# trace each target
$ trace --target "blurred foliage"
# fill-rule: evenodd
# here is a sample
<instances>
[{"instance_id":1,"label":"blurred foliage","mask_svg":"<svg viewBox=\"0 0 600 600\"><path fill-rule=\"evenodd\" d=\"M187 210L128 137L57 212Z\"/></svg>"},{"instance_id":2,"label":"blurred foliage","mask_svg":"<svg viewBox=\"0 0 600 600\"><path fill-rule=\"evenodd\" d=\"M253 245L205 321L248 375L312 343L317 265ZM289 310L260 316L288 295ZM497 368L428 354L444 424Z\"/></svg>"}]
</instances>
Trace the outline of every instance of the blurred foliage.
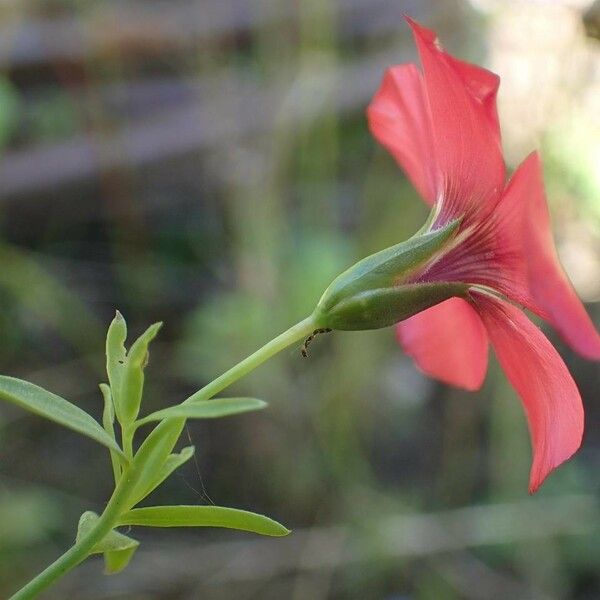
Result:
<instances>
[{"instance_id":1,"label":"blurred foliage","mask_svg":"<svg viewBox=\"0 0 600 600\"><path fill-rule=\"evenodd\" d=\"M600 151L597 141L600 135L600 124L596 127L587 120L584 115L575 113L564 123L557 122L549 129L544 141L544 155L548 168L548 183L550 190L556 193L569 194L579 199L578 207L583 213L584 217L592 219L591 225L595 228L596 232L600 234L600 173L597 167L600 162Z\"/></svg>"},{"instance_id":2,"label":"blurred foliage","mask_svg":"<svg viewBox=\"0 0 600 600\"><path fill-rule=\"evenodd\" d=\"M81 127L79 111L75 102L68 94L60 90L50 92L44 97L32 101L25 116L21 134L38 141L47 141L59 139L67 139L75 134Z\"/></svg>"},{"instance_id":3,"label":"blurred foliage","mask_svg":"<svg viewBox=\"0 0 600 600\"><path fill-rule=\"evenodd\" d=\"M20 104L18 94L10 81L5 76L0 79L0 148L4 147L14 131L18 120Z\"/></svg>"},{"instance_id":4,"label":"blurred foliage","mask_svg":"<svg viewBox=\"0 0 600 600\"><path fill-rule=\"evenodd\" d=\"M462 57L480 63L514 48L511 3L418 0L270 1L78 2L59 0L3 4L0 92L0 259L1 372L32 380L100 417L102 400L93 384L103 371L102 331L118 307L127 317L133 336L151 321L166 321L148 368L148 411L176 402L309 312L332 277L359 258L414 234L428 212L391 158L370 138L363 113L386 65L415 59L411 37L400 16L406 12L437 29L446 47ZM525 493L531 451L520 405L494 360L483 389L474 395L451 390L422 377L396 346L392 330L318 336L305 360L292 348L236 385L230 392L268 399L269 410L221 422L189 424L182 445L195 444L198 458L153 493L155 503L218 503L270 514L295 530L289 540L257 545L251 537L181 532L162 542L147 533L126 575L103 580L99 562L83 565L48 598L423 598L594 598L600 594L597 502L600 410L594 403L600 383L598 366L578 359L548 331L575 376L587 406L587 434L583 450L530 500ZM0 597L53 558L74 539L77 519L83 509L99 510L110 488L111 471L103 453L4 404L0 408ZM575 28L582 51L572 52L564 69L588 74L556 89L571 100L551 120L507 118L501 122L508 145L525 130L541 143L553 220L566 263L587 300L597 300L600 250L597 113L592 100L598 85L598 50ZM578 12L573 8L534 3L530 26L551 27L543 39L555 41ZM533 115L543 114L544 104L535 93L528 100ZM520 58L550 53L531 41ZM396 517L410 529L386 531L386 519ZM509 64L501 74L532 75ZM589 302L590 314L599 323L599 303ZM506 505L510 520L497 516Z\"/></svg>"}]
</instances>

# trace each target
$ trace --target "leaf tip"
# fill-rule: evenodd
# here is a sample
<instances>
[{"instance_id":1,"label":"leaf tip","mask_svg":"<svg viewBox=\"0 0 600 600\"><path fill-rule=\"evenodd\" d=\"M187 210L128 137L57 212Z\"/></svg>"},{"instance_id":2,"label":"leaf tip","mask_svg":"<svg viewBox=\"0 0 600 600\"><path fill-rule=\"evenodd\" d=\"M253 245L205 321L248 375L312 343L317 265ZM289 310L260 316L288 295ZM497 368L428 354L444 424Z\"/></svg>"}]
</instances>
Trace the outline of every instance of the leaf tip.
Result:
<instances>
[{"instance_id":1,"label":"leaf tip","mask_svg":"<svg viewBox=\"0 0 600 600\"><path fill-rule=\"evenodd\" d=\"M155 323L150 326L151 337L152 337L156 336L160 329L163 327L164 323L163 321L160 321Z\"/></svg>"}]
</instances>

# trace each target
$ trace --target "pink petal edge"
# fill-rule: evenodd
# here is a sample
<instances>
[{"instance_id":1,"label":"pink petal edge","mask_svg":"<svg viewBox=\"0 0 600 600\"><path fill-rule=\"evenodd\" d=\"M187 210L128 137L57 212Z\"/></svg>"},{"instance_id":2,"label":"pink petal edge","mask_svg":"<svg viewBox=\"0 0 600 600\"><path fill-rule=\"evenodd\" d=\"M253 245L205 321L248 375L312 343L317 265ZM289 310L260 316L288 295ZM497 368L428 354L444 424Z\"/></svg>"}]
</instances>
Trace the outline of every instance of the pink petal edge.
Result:
<instances>
[{"instance_id":1,"label":"pink petal edge","mask_svg":"<svg viewBox=\"0 0 600 600\"><path fill-rule=\"evenodd\" d=\"M526 413L532 441L533 455L529 486L530 493L534 493L553 470L572 456L580 446L584 427L584 413L580 394L567 368L555 349L544 335L520 310L505 302L474 291L472 297L485 326L500 363L508 378L520 397Z\"/></svg>"},{"instance_id":2,"label":"pink petal edge","mask_svg":"<svg viewBox=\"0 0 600 600\"><path fill-rule=\"evenodd\" d=\"M522 259L526 266L526 277L532 304L528 307L552 324L566 341L583 356L589 359L600 360L600 336L561 266L554 244L549 213L544 190L542 166L538 152L533 152L521 164L511 178L502 201L519 205L523 227L520 233L522 240Z\"/></svg>"},{"instance_id":3,"label":"pink petal edge","mask_svg":"<svg viewBox=\"0 0 600 600\"><path fill-rule=\"evenodd\" d=\"M406 19L412 29L423 68L423 80L430 113L436 164L438 171L437 193L442 199L442 213L438 222L444 223L458 216L484 213L492 207L504 188L505 172L495 101L499 80L496 75L480 67L459 61L444 51L437 42L435 33L423 27L411 19Z\"/></svg>"},{"instance_id":4,"label":"pink petal edge","mask_svg":"<svg viewBox=\"0 0 600 600\"><path fill-rule=\"evenodd\" d=\"M437 195L436 184L436 174L432 133L421 73L413 63L391 67L387 69L380 87L368 107L367 114L370 129L372 134L392 155L406 174L423 199L430 205L434 203Z\"/></svg>"}]
</instances>

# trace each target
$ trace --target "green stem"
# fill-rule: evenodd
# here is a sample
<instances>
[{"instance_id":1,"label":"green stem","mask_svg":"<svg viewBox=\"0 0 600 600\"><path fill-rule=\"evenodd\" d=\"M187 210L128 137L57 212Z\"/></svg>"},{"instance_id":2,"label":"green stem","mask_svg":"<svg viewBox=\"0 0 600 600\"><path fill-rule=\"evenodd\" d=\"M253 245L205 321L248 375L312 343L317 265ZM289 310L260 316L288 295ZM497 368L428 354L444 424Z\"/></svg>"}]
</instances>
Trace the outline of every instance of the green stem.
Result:
<instances>
[{"instance_id":1,"label":"green stem","mask_svg":"<svg viewBox=\"0 0 600 600\"><path fill-rule=\"evenodd\" d=\"M316 327L313 315L298 323L266 344L261 348L233 367L204 387L187 398L184 403L209 399L239 379L253 370L274 355L294 343L310 335Z\"/></svg>"},{"instance_id":2,"label":"green stem","mask_svg":"<svg viewBox=\"0 0 600 600\"><path fill-rule=\"evenodd\" d=\"M31 600L88 557L93 549L117 524L122 513L128 509L128 501L138 478L131 470L125 470L121 476L113 494L104 511L89 534L78 542L8 600ZM312 316L298 323L266 344L261 348L188 398L185 402L209 399L260 365L274 355L292 344L309 335L316 327ZM132 455L132 437L133 429L125 431L123 436L124 448L128 455Z\"/></svg>"},{"instance_id":3,"label":"green stem","mask_svg":"<svg viewBox=\"0 0 600 600\"><path fill-rule=\"evenodd\" d=\"M29 600L34 598L75 567L88 557L95 546L115 527L121 514L126 510L129 497L137 478L132 478L129 473L124 472L117 486L104 511L89 534L79 541L60 557L10 598L9 600Z\"/></svg>"},{"instance_id":4,"label":"green stem","mask_svg":"<svg viewBox=\"0 0 600 600\"><path fill-rule=\"evenodd\" d=\"M133 438L135 431L135 424L131 424L123 427L122 430L122 441L123 451L125 455L130 461L133 460Z\"/></svg>"}]
</instances>

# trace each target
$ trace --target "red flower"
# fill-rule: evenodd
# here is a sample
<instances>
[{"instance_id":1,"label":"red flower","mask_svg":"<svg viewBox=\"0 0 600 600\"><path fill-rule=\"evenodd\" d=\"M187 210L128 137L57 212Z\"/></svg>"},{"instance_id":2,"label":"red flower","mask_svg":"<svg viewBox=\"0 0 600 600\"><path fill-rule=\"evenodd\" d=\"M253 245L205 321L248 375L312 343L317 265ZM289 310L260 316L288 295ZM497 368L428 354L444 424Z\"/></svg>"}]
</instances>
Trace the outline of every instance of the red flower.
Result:
<instances>
[{"instance_id":1,"label":"red flower","mask_svg":"<svg viewBox=\"0 0 600 600\"><path fill-rule=\"evenodd\" d=\"M487 367L488 339L494 348L500 364L523 402L532 438L533 460L530 476L530 492L536 491L547 475L579 449L583 431L583 410L579 392L562 359L540 330L513 303L526 307L552 324L573 348L589 359L600 359L600 338L559 263L553 243L543 184L541 163L537 152L528 156L506 184L496 104L499 77L484 69L461 61L446 53L438 44L435 34L407 18L413 31L423 68L422 73L413 63L390 67L367 112L372 134L390 151L426 202L434 208L431 230L436 230L457 218L461 219L459 232L450 247L410 278L413 283L460 282L469 284L468 300L454 297L397 324L397 336L402 346L425 374L470 391L481 387Z\"/></svg>"}]
</instances>

